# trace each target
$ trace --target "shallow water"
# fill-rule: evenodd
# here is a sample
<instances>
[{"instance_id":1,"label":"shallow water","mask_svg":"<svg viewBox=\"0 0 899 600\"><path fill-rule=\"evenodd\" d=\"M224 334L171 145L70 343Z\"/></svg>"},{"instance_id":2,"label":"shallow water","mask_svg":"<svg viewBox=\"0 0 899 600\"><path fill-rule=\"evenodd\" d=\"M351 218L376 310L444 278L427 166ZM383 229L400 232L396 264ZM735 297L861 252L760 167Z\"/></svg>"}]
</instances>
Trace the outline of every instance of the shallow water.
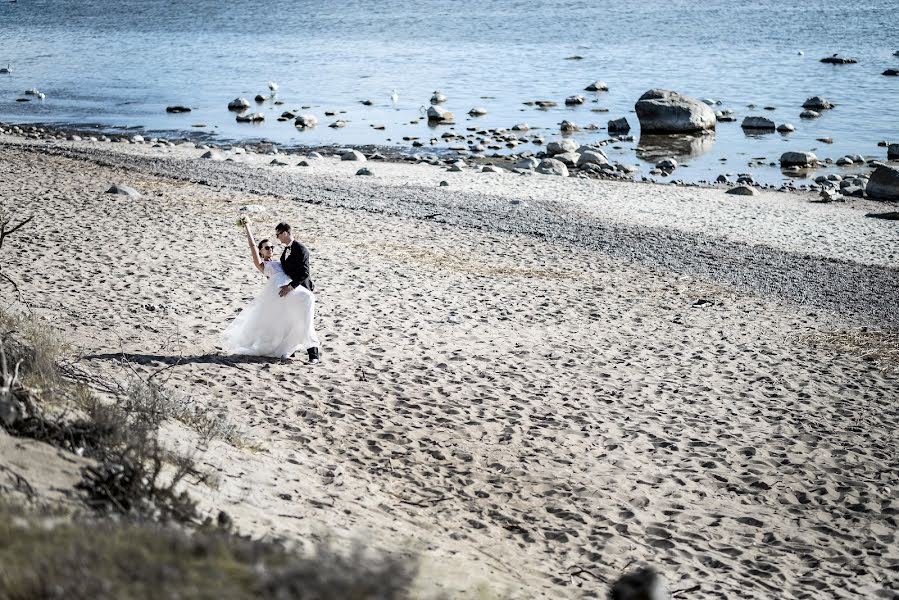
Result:
<instances>
[{"instance_id":1,"label":"shallow water","mask_svg":"<svg viewBox=\"0 0 899 600\"><path fill-rule=\"evenodd\" d=\"M672 155L688 165L675 171L676 178L692 181L715 178L720 173L752 173L758 181L779 182L786 178L777 167L747 165L756 157L773 162L786 150L813 150L821 159L855 153L871 158L886 158L878 140L899 140L899 77L881 76L883 69L899 66L898 2L879 0L859 5L828 0L814 4L766 1L736 8L723 0L595 3L572 0L544 3L504 0L454 3L273 1L258 5L194 1L20 0L0 3L0 65L11 64L12 74L0 76L0 120L13 122L96 123L112 128L139 126L152 131L208 131L224 139L268 139L283 145L374 144L409 146L403 137L418 136L426 143L450 127L431 128L418 118L435 88L450 97L444 106L456 114L455 129L505 127L527 121L533 133L553 139L563 118L603 129L576 133L575 138L585 143L609 138L604 129L609 118L628 117L636 141L608 149L613 159L639 165L644 175L659 156ZM673 147L642 140L633 106L639 95L655 86L721 102L717 109L732 109L739 121L719 124L715 137ZM268 93L267 80L280 84L276 99L257 106L268 117L262 125L236 123L226 104L235 97ZM738 124L745 115L761 115L797 126L793 134L746 135ZM275 118L284 110L304 108L320 117L320 126L305 132ZM813 95L822 95L838 105L814 121L798 119L803 101ZM836 66L818 62L833 53L859 58L859 64ZM31 86L47 93L44 101L15 102ZM586 85L599 78L610 84L608 93L581 92ZM554 99L560 106L546 111L522 103L534 99ZM563 98L580 92L589 98L584 106L565 108ZM190 114L170 115L164 107L181 103L195 108ZM470 119L468 109L486 107L488 115ZM339 117L349 122L344 129L326 127ZM818 137L833 137L833 145L816 142ZM400 97L394 105L389 96L394 88ZM515 151L541 147L524 144Z\"/></svg>"}]
</instances>

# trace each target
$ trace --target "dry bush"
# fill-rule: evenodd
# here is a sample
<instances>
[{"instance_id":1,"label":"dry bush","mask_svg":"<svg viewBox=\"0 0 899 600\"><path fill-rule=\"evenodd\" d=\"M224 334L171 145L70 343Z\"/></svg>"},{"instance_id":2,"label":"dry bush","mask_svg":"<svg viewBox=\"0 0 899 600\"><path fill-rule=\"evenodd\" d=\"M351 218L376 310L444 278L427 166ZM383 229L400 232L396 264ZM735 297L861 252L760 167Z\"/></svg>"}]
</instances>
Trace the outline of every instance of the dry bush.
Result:
<instances>
[{"instance_id":1,"label":"dry bush","mask_svg":"<svg viewBox=\"0 0 899 600\"><path fill-rule=\"evenodd\" d=\"M145 380L132 380L111 402L98 399L85 384L63 377L58 366L62 347L44 325L0 311L0 413L4 418L0 424L12 435L36 439L97 460L99 465L85 469L79 487L84 492L88 505L99 511L114 512L142 519L199 522L196 505L181 488L189 475L201 483L207 477L198 471L192 458L166 451L159 442L159 428L167 418L187 418L187 406L162 386ZM228 429L219 419L194 410L189 416L195 424L202 425L201 444L205 447L214 436L227 433Z\"/></svg>"},{"instance_id":2,"label":"dry bush","mask_svg":"<svg viewBox=\"0 0 899 600\"><path fill-rule=\"evenodd\" d=\"M313 600L409 599L408 588L418 569L414 561L370 556L359 548L348 554L340 554L327 547L313 557L300 557L277 543L247 540L220 531L199 530L192 532L146 524L95 523L77 519L72 523L56 515L30 515L17 508L0 505L0 597L11 600L62 599L177 598L234 600L257 598L299 598Z\"/></svg>"}]
</instances>

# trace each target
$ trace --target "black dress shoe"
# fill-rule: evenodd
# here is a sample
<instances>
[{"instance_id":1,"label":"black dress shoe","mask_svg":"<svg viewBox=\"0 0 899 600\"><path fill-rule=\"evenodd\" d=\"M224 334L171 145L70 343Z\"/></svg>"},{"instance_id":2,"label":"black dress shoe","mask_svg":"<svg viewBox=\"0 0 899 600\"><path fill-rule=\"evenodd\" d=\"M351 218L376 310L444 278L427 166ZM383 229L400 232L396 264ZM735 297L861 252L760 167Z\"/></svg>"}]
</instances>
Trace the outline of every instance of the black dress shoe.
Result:
<instances>
[{"instance_id":1,"label":"black dress shoe","mask_svg":"<svg viewBox=\"0 0 899 600\"><path fill-rule=\"evenodd\" d=\"M320 357L319 350L316 346L311 348L307 349L310 364L316 364L320 362Z\"/></svg>"}]
</instances>

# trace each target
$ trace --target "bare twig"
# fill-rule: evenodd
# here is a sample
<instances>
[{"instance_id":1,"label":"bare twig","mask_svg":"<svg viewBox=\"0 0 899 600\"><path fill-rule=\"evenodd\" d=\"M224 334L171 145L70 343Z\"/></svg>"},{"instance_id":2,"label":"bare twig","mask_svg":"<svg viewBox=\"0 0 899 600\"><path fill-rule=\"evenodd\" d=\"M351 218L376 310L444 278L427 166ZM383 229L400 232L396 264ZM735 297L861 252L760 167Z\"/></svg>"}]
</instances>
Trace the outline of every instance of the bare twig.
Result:
<instances>
[{"instance_id":1,"label":"bare twig","mask_svg":"<svg viewBox=\"0 0 899 600\"><path fill-rule=\"evenodd\" d=\"M0 212L0 246L1 248L5 238L18 230L33 220L33 216L27 218L16 225L10 228L7 226L12 222L12 218L6 214Z\"/></svg>"},{"instance_id":2,"label":"bare twig","mask_svg":"<svg viewBox=\"0 0 899 600\"><path fill-rule=\"evenodd\" d=\"M13 480L16 489L25 493L29 500L33 498L36 494L35 490L27 480L26 478L9 467L0 464L0 470L8 473Z\"/></svg>"}]
</instances>

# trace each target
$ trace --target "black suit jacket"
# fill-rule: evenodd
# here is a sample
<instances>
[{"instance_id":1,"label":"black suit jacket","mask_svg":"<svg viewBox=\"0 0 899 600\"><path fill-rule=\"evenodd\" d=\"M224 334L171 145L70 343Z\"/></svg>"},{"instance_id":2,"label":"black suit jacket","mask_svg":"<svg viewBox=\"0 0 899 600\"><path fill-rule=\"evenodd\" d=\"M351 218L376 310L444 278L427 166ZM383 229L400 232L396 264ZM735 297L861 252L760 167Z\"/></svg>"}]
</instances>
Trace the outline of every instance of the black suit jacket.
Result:
<instances>
[{"instance_id":1,"label":"black suit jacket","mask_svg":"<svg viewBox=\"0 0 899 600\"><path fill-rule=\"evenodd\" d=\"M295 239L290 247L290 254L285 258L287 251L287 247L282 253L280 261L285 273L291 278L291 286L295 288L301 285L311 291L315 290L310 276L309 261L309 252L307 248L297 241Z\"/></svg>"}]
</instances>

